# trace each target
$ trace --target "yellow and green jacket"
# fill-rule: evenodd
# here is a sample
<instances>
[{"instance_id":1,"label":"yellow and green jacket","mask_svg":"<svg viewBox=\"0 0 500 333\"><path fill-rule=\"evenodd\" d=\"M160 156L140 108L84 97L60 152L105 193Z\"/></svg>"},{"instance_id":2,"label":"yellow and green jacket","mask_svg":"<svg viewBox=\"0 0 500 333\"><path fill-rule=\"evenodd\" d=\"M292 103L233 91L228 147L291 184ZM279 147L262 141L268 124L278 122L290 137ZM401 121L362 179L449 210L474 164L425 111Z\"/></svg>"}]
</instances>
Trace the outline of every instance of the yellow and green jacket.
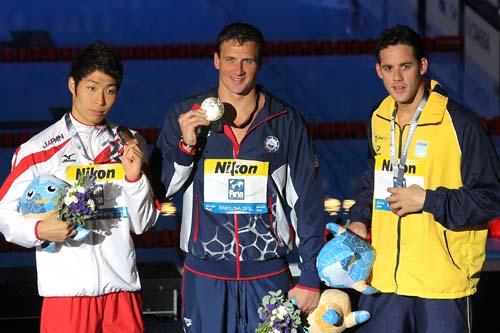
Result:
<instances>
[{"instance_id":1,"label":"yellow and green jacket","mask_svg":"<svg viewBox=\"0 0 500 333\"><path fill-rule=\"evenodd\" d=\"M400 218L389 210L384 200L390 194L384 190L390 186L388 179L392 180L392 169L390 159L390 122L395 102L389 95L374 110L369 128L370 151L369 168L364 177L364 188L351 212L351 220L365 223L372 228L372 244L377 252L370 283L382 292L436 299L449 299L467 296L475 293L480 273L485 257L487 233L487 222L500 214L500 163L491 139L476 116L446 96L437 82L431 81L431 93L420 117L408 153L405 177L408 186L413 183L418 184L427 191L423 211ZM395 125L396 151L399 157L409 130L409 124L402 127Z\"/></svg>"}]
</instances>

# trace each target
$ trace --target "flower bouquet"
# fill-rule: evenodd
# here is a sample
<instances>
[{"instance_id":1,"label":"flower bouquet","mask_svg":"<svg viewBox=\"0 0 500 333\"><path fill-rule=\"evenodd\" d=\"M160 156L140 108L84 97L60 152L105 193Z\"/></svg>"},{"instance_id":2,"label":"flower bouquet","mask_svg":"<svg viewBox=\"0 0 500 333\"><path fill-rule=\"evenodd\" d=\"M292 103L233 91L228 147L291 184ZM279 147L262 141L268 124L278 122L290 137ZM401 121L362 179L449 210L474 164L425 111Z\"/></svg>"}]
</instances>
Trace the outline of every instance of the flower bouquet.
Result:
<instances>
[{"instance_id":1,"label":"flower bouquet","mask_svg":"<svg viewBox=\"0 0 500 333\"><path fill-rule=\"evenodd\" d=\"M95 176L91 175L85 175L77 179L74 185L70 185L62 180L51 175L40 175L34 179L28 186L19 201L19 210L24 216L37 217L43 220L55 216L61 220L71 223L76 224L75 229L77 233L72 239L80 241L87 237L91 231L84 227L85 222L95 217L97 213L98 206L94 189L95 187ZM42 244L42 250L48 252L52 252L56 251L58 247L56 243L47 241Z\"/></svg>"},{"instance_id":2,"label":"flower bouquet","mask_svg":"<svg viewBox=\"0 0 500 333\"><path fill-rule=\"evenodd\" d=\"M258 333L297 333L301 323L300 310L298 310L291 300L286 299L281 290L275 292L271 291L262 298L262 306L258 308L259 318L263 321L257 328L255 332Z\"/></svg>"}]
</instances>

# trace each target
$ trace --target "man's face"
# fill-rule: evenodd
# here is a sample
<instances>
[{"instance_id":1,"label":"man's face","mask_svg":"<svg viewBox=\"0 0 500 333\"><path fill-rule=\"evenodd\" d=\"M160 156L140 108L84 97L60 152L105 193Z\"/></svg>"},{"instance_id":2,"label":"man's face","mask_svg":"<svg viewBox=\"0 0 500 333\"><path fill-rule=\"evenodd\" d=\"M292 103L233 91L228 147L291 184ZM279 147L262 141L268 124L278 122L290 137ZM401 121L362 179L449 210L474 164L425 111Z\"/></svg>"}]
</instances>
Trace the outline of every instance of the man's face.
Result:
<instances>
[{"instance_id":1,"label":"man's face","mask_svg":"<svg viewBox=\"0 0 500 333\"><path fill-rule=\"evenodd\" d=\"M412 47L404 44L396 44L388 47L380 51L380 62L376 64L376 70L378 75L383 81L385 88L398 104L412 104L417 93L420 87L423 87L423 76L426 72L428 68L428 62L426 58L422 58L419 62L414 56Z\"/></svg>"},{"instance_id":2,"label":"man's face","mask_svg":"<svg viewBox=\"0 0 500 333\"><path fill-rule=\"evenodd\" d=\"M229 40L222 43L220 49L220 57L216 52L214 55L214 64L216 69L219 70L219 87L222 91L232 93L238 95L247 95L255 86L256 74L259 68L257 61L257 47L255 42L247 42L240 44L235 40Z\"/></svg>"},{"instance_id":3,"label":"man's face","mask_svg":"<svg viewBox=\"0 0 500 333\"><path fill-rule=\"evenodd\" d=\"M97 70L86 76L76 86L73 77L69 77L68 86L73 98L72 101L72 115L80 122L87 125L94 125L101 124L111 109L115 102L117 95L117 85L115 80L107 74Z\"/></svg>"}]
</instances>

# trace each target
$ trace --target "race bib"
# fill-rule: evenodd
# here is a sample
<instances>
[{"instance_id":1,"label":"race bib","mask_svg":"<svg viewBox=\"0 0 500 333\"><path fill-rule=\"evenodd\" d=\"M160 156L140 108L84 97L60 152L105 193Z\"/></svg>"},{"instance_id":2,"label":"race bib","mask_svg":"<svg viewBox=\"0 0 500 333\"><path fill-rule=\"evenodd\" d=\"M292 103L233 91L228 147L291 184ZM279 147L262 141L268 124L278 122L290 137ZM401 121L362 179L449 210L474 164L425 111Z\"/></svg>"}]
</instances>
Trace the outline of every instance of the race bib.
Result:
<instances>
[{"instance_id":1,"label":"race bib","mask_svg":"<svg viewBox=\"0 0 500 333\"><path fill-rule=\"evenodd\" d=\"M109 164L75 165L68 166L66 169L66 181L70 183L75 182L79 177L92 174L96 177L95 181L94 194L99 208L96 219L101 220L111 220L124 218L128 218L128 211L122 198L120 200L121 192L121 188L112 183L116 181L121 181L125 179L125 172L121 163L112 163Z\"/></svg>"},{"instance_id":2,"label":"race bib","mask_svg":"<svg viewBox=\"0 0 500 333\"><path fill-rule=\"evenodd\" d=\"M269 166L268 162L234 159L207 159L204 163L204 208L211 212L221 214L262 214L268 212L267 201L267 183Z\"/></svg>"},{"instance_id":3,"label":"race bib","mask_svg":"<svg viewBox=\"0 0 500 333\"><path fill-rule=\"evenodd\" d=\"M390 160L377 156L375 162L374 185L374 210L384 210L389 211L390 209L388 204L385 199L391 194L386 189L390 187L394 187L394 177ZM425 181L424 177L425 171L425 164L424 160L407 160L404 176L404 182L405 188L415 184L425 188Z\"/></svg>"}]
</instances>

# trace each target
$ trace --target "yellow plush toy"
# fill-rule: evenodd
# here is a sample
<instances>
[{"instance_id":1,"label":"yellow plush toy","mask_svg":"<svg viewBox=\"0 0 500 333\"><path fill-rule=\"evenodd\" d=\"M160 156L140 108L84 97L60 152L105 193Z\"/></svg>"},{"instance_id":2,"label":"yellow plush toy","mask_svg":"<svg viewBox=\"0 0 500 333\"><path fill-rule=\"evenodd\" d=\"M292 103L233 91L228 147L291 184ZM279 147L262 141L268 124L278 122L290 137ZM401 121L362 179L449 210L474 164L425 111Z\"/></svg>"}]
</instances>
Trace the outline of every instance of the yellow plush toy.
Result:
<instances>
[{"instance_id":1,"label":"yellow plush toy","mask_svg":"<svg viewBox=\"0 0 500 333\"><path fill-rule=\"evenodd\" d=\"M336 289L328 289L323 292L320 298L319 305L307 318L309 326L306 330L306 332L315 333L335 333L342 332L346 329L362 323L366 321L370 318L370 313L366 311L357 311L351 312L351 305L349 297L346 292Z\"/></svg>"}]
</instances>

